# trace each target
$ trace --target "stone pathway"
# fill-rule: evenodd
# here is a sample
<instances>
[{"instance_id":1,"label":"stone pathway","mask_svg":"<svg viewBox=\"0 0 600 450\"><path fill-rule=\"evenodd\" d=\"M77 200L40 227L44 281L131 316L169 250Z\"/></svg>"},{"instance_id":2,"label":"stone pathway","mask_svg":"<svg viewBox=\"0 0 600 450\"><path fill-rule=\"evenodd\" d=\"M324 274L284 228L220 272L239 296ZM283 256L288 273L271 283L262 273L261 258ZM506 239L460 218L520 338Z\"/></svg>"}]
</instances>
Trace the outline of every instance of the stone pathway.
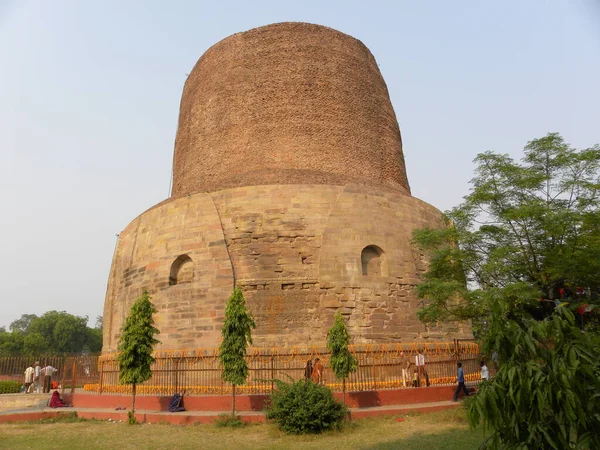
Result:
<instances>
[{"instance_id":1,"label":"stone pathway","mask_svg":"<svg viewBox=\"0 0 600 450\"><path fill-rule=\"evenodd\" d=\"M44 407L37 407L20 408L0 411L0 422L16 421L23 420L38 420L44 417L50 417L75 411L80 417L89 418L96 418L102 420L127 420L127 410L118 410L106 408L81 408L77 407L55 408ZM459 403L448 401L435 402L399 405L392 405L358 408L350 408L352 418L360 418L384 415L399 415L411 412L430 412L457 407ZM173 413L167 411L147 410L137 410L135 415L145 421L152 422L191 423L196 422L208 423L216 419L220 415L228 413L224 411L188 411ZM243 419L250 421L265 421L265 411L238 411L237 414Z\"/></svg>"}]
</instances>

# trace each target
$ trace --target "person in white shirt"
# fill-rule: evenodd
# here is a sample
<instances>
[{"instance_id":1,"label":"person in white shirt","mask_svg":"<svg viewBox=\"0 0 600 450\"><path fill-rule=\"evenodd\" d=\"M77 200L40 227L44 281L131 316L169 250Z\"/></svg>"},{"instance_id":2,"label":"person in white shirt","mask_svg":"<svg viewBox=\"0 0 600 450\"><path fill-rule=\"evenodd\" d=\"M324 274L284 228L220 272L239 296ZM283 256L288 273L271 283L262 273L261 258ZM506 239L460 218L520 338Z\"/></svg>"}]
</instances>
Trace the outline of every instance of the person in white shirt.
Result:
<instances>
[{"instance_id":1,"label":"person in white shirt","mask_svg":"<svg viewBox=\"0 0 600 450\"><path fill-rule=\"evenodd\" d=\"M402 374L402 379L403 387L406 387L406 385L407 379L410 385L411 380L410 373L410 358L405 355L403 351L400 354L400 363Z\"/></svg>"},{"instance_id":2,"label":"person in white shirt","mask_svg":"<svg viewBox=\"0 0 600 450\"><path fill-rule=\"evenodd\" d=\"M429 386L429 380L427 372L425 368L425 358L423 354L421 348L420 350L419 348L418 353L415 357L415 363L418 374L418 386L420 387L421 378L424 377L426 381L426 385Z\"/></svg>"},{"instance_id":3,"label":"person in white shirt","mask_svg":"<svg viewBox=\"0 0 600 450\"><path fill-rule=\"evenodd\" d=\"M30 388L32 386L34 377L35 370L34 369L30 364L26 370L25 369L24 375L25 377L24 382L25 392L28 393L31 391Z\"/></svg>"},{"instance_id":4,"label":"person in white shirt","mask_svg":"<svg viewBox=\"0 0 600 450\"><path fill-rule=\"evenodd\" d=\"M49 393L51 389L52 385L52 377L58 370L49 364L43 369L42 370L44 375L44 379L43 392L45 393Z\"/></svg>"},{"instance_id":5,"label":"person in white shirt","mask_svg":"<svg viewBox=\"0 0 600 450\"><path fill-rule=\"evenodd\" d=\"M486 381L489 380L490 376L489 374L489 370L485 363L485 361L481 361L480 363L481 371L481 379L482 381Z\"/></svg>"},{"instance_id":6,"label":"person in white shirt","mask_svg":"<svg viewBox=\"0 0 600 450\"><path fill-rule=\"evenodd\" d=\"M36 394L41 392L41 382L42 384L41 376L41 372L42 370L39 364L36 360L34 368L33 388L33 392L34 390Z\"/></svg>"}]
</instances>

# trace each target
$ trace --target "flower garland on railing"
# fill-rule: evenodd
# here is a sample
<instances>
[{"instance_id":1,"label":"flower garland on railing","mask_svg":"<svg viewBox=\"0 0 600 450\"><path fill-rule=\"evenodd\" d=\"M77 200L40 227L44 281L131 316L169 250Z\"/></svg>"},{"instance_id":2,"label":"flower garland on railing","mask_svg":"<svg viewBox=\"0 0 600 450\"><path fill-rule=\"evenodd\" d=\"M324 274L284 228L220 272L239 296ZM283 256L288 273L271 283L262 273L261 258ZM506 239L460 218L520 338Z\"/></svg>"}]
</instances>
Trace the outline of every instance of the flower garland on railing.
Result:
<instances>
[{"instance_id":1,"label":"flower garland on railing","mask_svg":"<svg viewBox=\"0 0 600 450\"><path fill-rule=\"evenodd\" d=\"M346 382L346 391L352 391L379 390L403 388L402 380L385 381ZM212 394L221 395L231 394L232 390L231 385L206 385L202 386L183 386L187 395L208 395ZM138 385L135 393L143 395L173 395L173 386L163 385ZM250 385L236 386L236 394L269 394L272 390L272 386L269 382L261 385ZM131 385L123 385L103 384L101 392L111 394L131 394ZM429 379L430 385L434 386L451 385L455 383L456 377L435 377ZM84 390L90 392L100 392L100 384L84 384ZM342 391L342 382L326 383L325 385L334 391ZM473 373L465 376L466 381L476 382L480 380L480 373ZM410 388L410 382L406 384Z\"/></svg>"},{"instance_id":2,"label":"flower garland on railing","mask_svg":"<svg viewBox=\"0 0 600 450\"><path fill-rule=\"evenodd\" d=\"M406 357L414 357L420 349L426 357L439 357L474 356L479 355L479 346L473 342L462 342L457 345L449 342L419 343L414 342L409 344L354 344L349 347L350 352L361 362L368 359L379 360L386 358L398 359L402 351ZM273 360L287 364L293 361L304 361L308 358L318 357L327 362L329 354L324 348L313 347L300 349L294 346L281 348L275 347L270 349L260 348L250 348L247 354L248 361L256 360L263 363L267 360ZM154 356L158 360L177 360L189 363L196 363L200 361L209 365L219 364L219 348L209 349L198 348L198 349L164 350L157 351ZM117 359L117 353L111 353L100 356L98 361L101 365L113 362Z\"/></svg>"}]
</instances>

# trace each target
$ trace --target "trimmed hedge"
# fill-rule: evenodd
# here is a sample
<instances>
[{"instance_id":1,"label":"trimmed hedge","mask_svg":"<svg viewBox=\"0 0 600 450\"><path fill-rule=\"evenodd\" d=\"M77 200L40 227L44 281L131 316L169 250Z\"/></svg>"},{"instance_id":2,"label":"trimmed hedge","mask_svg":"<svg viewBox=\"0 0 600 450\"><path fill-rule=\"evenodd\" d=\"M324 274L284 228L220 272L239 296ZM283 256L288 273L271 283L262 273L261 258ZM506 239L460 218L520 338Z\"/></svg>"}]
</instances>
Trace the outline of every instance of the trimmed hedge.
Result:
<instances>
[{"instance_id":1,"label":"trimmed hedge","mask_svg":"<svg viewBox=\"0 0 600 450\"><path fill-rule=\"evenodd\" d=\"M0 381L0 394L16 393L20 393L21 391L22 384L17 381L5 380L4 381Z\"/></svg>"}]
</instances>

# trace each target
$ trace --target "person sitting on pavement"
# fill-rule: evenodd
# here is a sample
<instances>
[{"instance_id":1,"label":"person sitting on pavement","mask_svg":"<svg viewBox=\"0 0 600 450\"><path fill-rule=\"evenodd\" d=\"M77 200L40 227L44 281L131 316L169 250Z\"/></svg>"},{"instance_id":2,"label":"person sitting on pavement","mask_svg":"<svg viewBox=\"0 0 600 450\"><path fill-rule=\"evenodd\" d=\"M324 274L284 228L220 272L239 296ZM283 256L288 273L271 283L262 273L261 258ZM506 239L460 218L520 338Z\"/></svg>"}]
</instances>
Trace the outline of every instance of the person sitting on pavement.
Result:
<instances>
[{"instance_id":1,"label":"person sitting on pavement","mask_svg":"<svg viewBox=\"0 0 600 450\"><path fill-rule=\"evenodd\" d=\"M71 406L66 404L65 404L63 400L61 399L60 395L56 389L52 394L52 396L49 403L49 407L54 408L62 407L66 407Z\"/></svg>"}]
</instances>

